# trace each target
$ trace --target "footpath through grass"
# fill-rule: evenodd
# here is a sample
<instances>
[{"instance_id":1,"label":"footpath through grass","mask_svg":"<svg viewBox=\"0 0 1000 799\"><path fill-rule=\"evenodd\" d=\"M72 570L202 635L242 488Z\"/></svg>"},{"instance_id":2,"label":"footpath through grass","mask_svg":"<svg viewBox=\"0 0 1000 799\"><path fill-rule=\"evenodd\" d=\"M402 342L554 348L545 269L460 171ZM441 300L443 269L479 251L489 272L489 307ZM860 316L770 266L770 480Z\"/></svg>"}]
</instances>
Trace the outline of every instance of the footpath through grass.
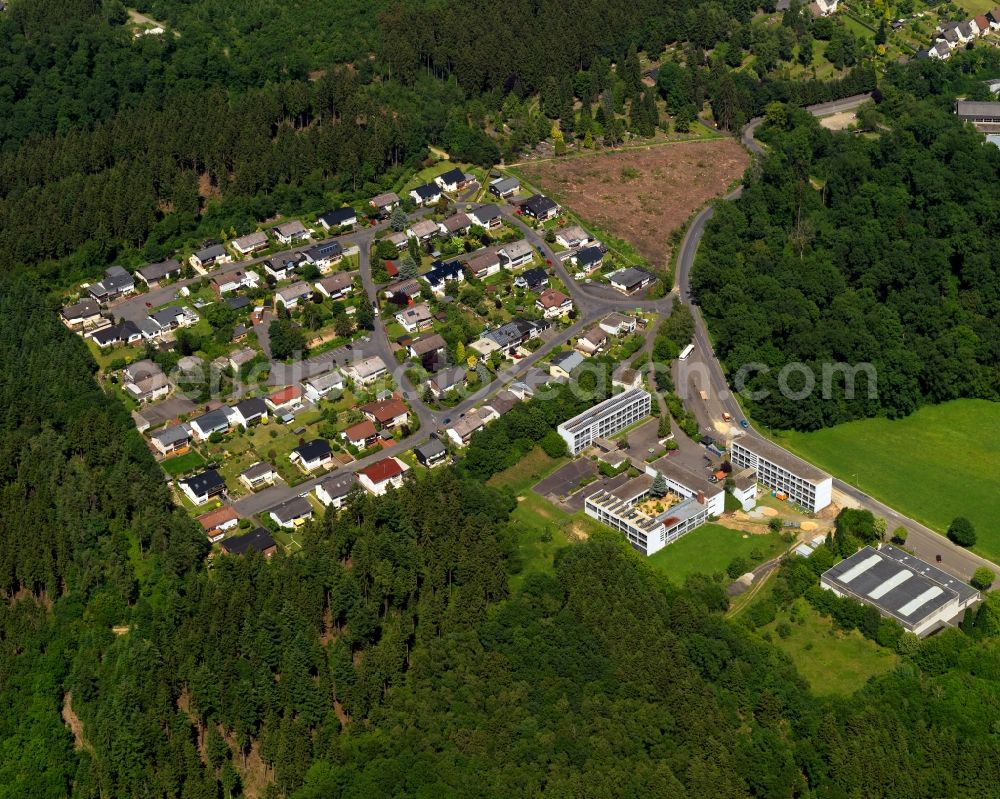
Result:
<instances>
[{"instance_id":1,"label":"footpath through grass","mask_svg":"<svg viewBox=\"0 0 1000 799\"><path fill-rule=\"evenodd\" d=\"M778 534L753 535L711 523L707 523L646 559L650 566L680 585L689 574L700 573L711 575L723 572L735 557L740 556L750 560L752 552L760 556L753 565L771 560L787 548Z\"/></svg>"},{"instance_id":2,"label":"footpath through grass","mask_svg":"<svg viewBox=\"0 0 1000 799\"><path fill-rule=\"evenodd\" d=\"M965 516L974 523L978 536L976 551L992 559L1000 558L1000 454L997 449L1000 427L1000 403L978 400L959 400L935 406L927 406L902 420L872 419L852 422L809 433L787 432L775 437L777 441L818 466L861 489L903 513L943 533L954 516Z\"/></svg>"}]
</instances>

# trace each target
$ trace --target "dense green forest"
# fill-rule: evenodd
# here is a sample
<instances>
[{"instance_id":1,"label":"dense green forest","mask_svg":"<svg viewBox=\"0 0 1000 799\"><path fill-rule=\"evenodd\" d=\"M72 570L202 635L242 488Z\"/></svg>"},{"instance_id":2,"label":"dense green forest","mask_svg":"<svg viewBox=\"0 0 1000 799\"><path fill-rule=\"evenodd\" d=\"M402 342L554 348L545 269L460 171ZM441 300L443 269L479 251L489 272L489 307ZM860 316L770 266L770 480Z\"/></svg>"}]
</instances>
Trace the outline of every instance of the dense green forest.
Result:
<instances>
[{"instance_id":1,"label":"dense green forest","mask_svg":"<svg viewBox=\"0 0 1000 799\"><path fill-rule=\"evenodd\" d=\"M161 476L121 406L97 389L78 338L60 325L37 289L21 277L0 283L0 347L4 408L0 437L5 473L1 520L5 600L0 608L0 797L211 797L243 795L305 797L448 796L932 797L989 795L999 778L996 613L980 612L968 631L908 643L902 666L843 701L816 699L784 656L748 628L722 619L727 600L721 584L706 576L670 586L612 533L564 549L552 572L531 574L513 596L506 579L517 560L512 498L450 469L439 470L379 500L362 494L306 531L303 551L295 556L202 559L206 550L200 531L170 504ZM802 571L791 570L781 591L803 591ZM77 724L78 746L60 716L62 711Z\"/></svg>"},{"instance_id":2,"label":"dense green forest","mask_svg":"<svg viewBox=\"0 0 1000 799\"><path fill-rule=\"evenodd\" d=\"M860 126L869 132L846 136L825 130L809 113L773 106L759 134L773 150L736 202L720 204L706 233L691 280L717 341L717 350L731 375L754 361L770 371L753 370L747 388L769 395L750 404L755 417L769 426L813 429L875 414L906 415L925 402L940 402L960 397L1000 398L1000 256L992 232L1000 222L1000 150L954 116L943 75L936 67L910 66L884 80L881 105L861 109ZM854 398L845 398L845 379L836 375L830 399L821 397L823 363L873 364L877 375L877 392L870 397L867 376L858 375ZM806 364L816 377L818 389L803 399L789 399L778 390L781 368L794 361ZM793 375L788 384L795 391L803 386L801 375Z\"/></svg>"},{"instance_id":3,"label":"dense green forest","mask_svg":"<svg viewBox=\"0 0 1000 799\"><path fill-rule=\"evenodd\" d=\"M566 2L498 7L486 2L381 4L260 2L252 7L216 0L193 4L162 0L137 9L167 25L162 35L143 35L117 0L12 0L0 25L0 268L30 265L60 288L99 274L105 264L155 261L211 238L248 231L277 214L309 214L399 185L435 143L457 159L489 166L549 138L556 120L567 138L581 146L617 146L628 136L652 137L660 129L686 130L707 103L720 128L734 130L774 99L807 104L874 88L875 72L858 47L850 59L838 59L836 79L791 78L786 70L810 40L854 35L793 7L776 27L752 18L756 10L743 2L688 4ZM640 49L656 57L668 43L675 48L652 88L641 82ZM754 69L737 69L749 57Z\"/></svg>"}]
</instances>

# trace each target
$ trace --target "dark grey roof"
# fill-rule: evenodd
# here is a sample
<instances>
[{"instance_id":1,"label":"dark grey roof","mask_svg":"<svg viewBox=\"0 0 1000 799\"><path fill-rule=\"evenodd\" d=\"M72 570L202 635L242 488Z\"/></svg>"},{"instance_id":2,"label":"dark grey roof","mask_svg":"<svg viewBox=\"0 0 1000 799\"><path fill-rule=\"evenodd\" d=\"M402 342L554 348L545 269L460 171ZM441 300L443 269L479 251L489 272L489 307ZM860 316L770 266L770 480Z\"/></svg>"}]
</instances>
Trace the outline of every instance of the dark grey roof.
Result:
<instances>
[{"instance_id":1,"label":"dark grey roof","mask_svg":"<svg viewBox=\"0 0 1000 799\"><path fill-rule=\"evenodd\" d=\"M338 227L356 218L358 213L352 208L349 206L329 211L321 215L317 218L320 222L324 223L330 227Z\"/></svg>"},{"instance_id":2,"label":"dark grey roof","mask_svg":"<svg viewBox=\"0 0 1000 799\"><path fill-rule=\"evenodd\" d=\"M521 277L527 286L530 288L540 285L547 281L548 275L545 269L540 267L529 269L522 273Z\"/></svg>"},{"instance_id":3,"label":"dark grey roof","mask_svg":"<svg viewBox=\"0 0 1000 799\"><path fill-rule=\"evenodd\" d=\"M570 372L578 366L582 364L584 359L582 355L574 350L570 350L565 352L560 353L553 357L551 363L556 366L563 368L566 372Z\"/></svg>"},{"instance_id":4,"label":"dark grey roof","mask_svg":"<svg viewBox=\"0 0 1000 799\"><path fill-rule=\"evenodd\" d=\"M204 248L194 253L195 257L202 263L209 263L221 257L225 256L226 252L225 247L221 244L216 244Z\"/></svg>"},{"instance_id":5,"label":"dark grey roof","mask_svg":"<svg viewBox=\"0 0 1000 799\"><path fill-rule=\"evenodd\" d=\"M93 298L84 298L78 302L67 306L62 309L62 314L65 319L72 320L84 318L96 315L100 313L100 306Z\"/></svg>"},{"instance_id":6,"label":"dark grey roof","mask_svg":"<svg viewBox=\"0 0 1000 799\"><path fill-rule=\"evenodd\" d=\"M255 464L249 467L240 474L251 480L275 472L275 469L271 463L264 461Z\"/></svg>"},{"instance_id":7,"label":"dark grey roof","mask_svg":"<svg viewBox=\"0 0 1000 799\"><path fill-rule=\"evenodd\" d=\"M311 461L328 456L332 453L331 447L327 441L323 439L315 439L299 446L292 450L293 453L298 455L303 461Z\"/></svg>"},{"instance_id":8,"label":"dark grey roof","mask_svg":"<svg viewBox=\"0 0 1000 799\"><path fill-rule=\"evenodd\" d=\"M210 493L219 489L224 489L225 485L224 481L215 469L209 469L202 473L188 478L181 479L179 483L183 485L187 485L194 495L199 496Z\"/></svg>"},{"instance_id":9,"label":"dark grey roof","mask_svg":"<svg viewBox=\"0 0 1000 799\"><path fill-rule=\"evenodd\" d=\"M494 182L490 184L490 187L500 194L519 189L520 184L518 178L509 177Z\"/></svg>"},{"instance_id":10,"label":"dark grey roof","mask_svg":"<svg viewBox=\"0 0 1000 799\"><path fill-rule=\"evenodd\" d=\"M575 255L578 266L589 266L598 263L603 259L604 255L603 251L599 247L593 246L589 246L579 250Z\"/></svg>"},{"instance_id":11,"label":"dark grey roof","mask_svg":"<svg viewBox=\"0 0 1000 799\"><path fill-rule=\"evenodd\" d=\"M245 399L233 406L244 418L249 418L266 415L268 411L264 399L253 397Z\"/></svg>"},{"instance_id":12,"label":"dark grey roof","mask_svg":"<svg viewBox=\"0 0 1000 799\"><path fill-rule=\"evenodd\" d=\"M524 204L524 208L530 212L534 216L538 216L554 209L559 208L557 204L549 198L543 195L536 194L529 198Z\"/></svg>"},{"instance_id":13,"label":"dark grey roof","mask_svg":"<svg viewBox=\"0 0 1000 799\"><path fill-rule=\"evenodd\" d=\"M342 245L336 241L318 244L310 248L306 254L313 260L320 260L336 256L341 254L343 250Z\"/></svg>"},{"instance_id":14,"label":"dark grey roof","mask_svg":"<svg viewBox=\"0 0 1000 799\"><path fill-rule=\"evenodd\" d=\"M347 496L355 487L357 482L355 473L349 473L329 477L320 483L320 487L334 500Z\"/></svg>"},{"instance_id":15,"label":"dark grey roof","mask_svg":"<svg viewBox=\"0 0 1000 799\"><path fill-rule=\"evenodd\" d=\"M302 497L296 497L270 510L281 522L285 522L311 515L312 511L312 507L308 501Z\"/></svg>"},{"instance_id":16,"label":"dark grey roof","mask_svg":"<svg viewBox=\"0 0 1000 799\"><path fill-rule=\"evenodd\" d=\"M499 206L491 203L480 206L470 213L474 214L478 219L485 220L489 220L498 218L502 215Z\"/></svg>"},{"instance_id":17,"label":"dark grey roof","mask_svg":"<svg viewBox=\"0 0 1000 799\"><path fill-rule=\"evenodd\" d=\"M183 313L183 307L177 306L168 306L150 314L150 317L162 327L176 323L177 317Z\"/></svg>"},{"instance_id":18,"label":"dark grey roof","mask_svg":"<svg viewBox=\"0 0 1000 799\"><path fill-rule=\"evenodd\" d=\"M250 551L264 552L269 549L276 546L274 539L265 528L260 527L243 536L228 538L222 541L221 545L223 550L229 554L242 555Z\"/></svg>"},{"instance_id":19,"label":"dark grey roof","mask_svg":"<svg viewBox=\"0 0 1000 799\"><path fill-rule=\"evenodd\" d=\"M455 279L463 273L463 267L461 263L457 261L449 262L437 262L433 268L421 276L430 284L436 284L442 282L446 279Z\"/></svg>"},{"instance_id":20,"label":"dark grey roof","mask_svg":"<svg viewBox=\"0 0 1000 799\"><path fill-rule=\"evenodd\" d=\"M454 183L459 183L465 181L465 173L460 169L454 168L444 173L439 176L442 181L447 184Z\"/></svg>"},{"instance_id":21,"label":"dark grey roof","mask_svg":"<svg viewBox=\"0 0 1000 799\"><path fill-rule=\"evenodd\" d=\"M118 324L107 327L95 332L91 337L100 344L104 344L124 341L141 333L136 324L130 320L126 320Z\"/></svg>"},{"instance_id":22,"label":"dark grey roof","mask_svg":"<svg viewBox=\"0 0 1000 799\"><path fill-rule=\"evenodd\" d=\"M420 455L423 459L427 460L445 453L446 449L440 440L436 438L432 438L414 448L414 452Z\"/></svg>"},{"instance_id":23,"label":"dark grey roof","mask_svg":"<svg viewBox=\"0 0 1000 799\"><path fill-rule=\"evenodd\" d=\"M176 260L171 259L160 262L147 265L138 269L137 273L146 280L159 280L175 272L179 272L181 268L180 263Z\"/></svg>"},{"instance_id":24,"label":"dark grey roof","mask_svg":"<svg viewBox=\"0 0 1000 799\"><path fill-rule=\"evenodd\" d=\"M625 286L626 288L637 285L646 280L654 278L651 274L642 270L632 267L628 267L612 274L610 277L614 282Z\"/></svg>"},{"instance_id":25,"label":"dark grey roof","mask_svg":"<svg viewBox=\"0 0 1000 799\"><path fill-rule=\"evenodd\" d=\"M204 431L211 431L229 427L229 421L228 408L224 406L215 410L211 411L191 420L191 424L197 423L198 427Z\"/></svg>"},{"instance_id":26,"label":"dark grey roof","mask_svg":"<svg viewBox=\"0 0 1000 799\"><path fill-rule=\"evenodd\" d=\"M956 103L956 113L961 117L981 117L1000 118L1000 102L971 101L961 100Z\"/></svg>"},{"instance_id":27,"label":"dark grey roof","mask_svg":"<svg viewBox=\"0 0 1000 799\"><path fill-rule=\"evenodd\" d=\"M413 191L423 200L440 195L441 191L437 185L433 183L429 183L416 187Z\"/></svg>"},{"instance_id":28,"label":"dark grey roof","mask_svg":"<svg viewBox=\"0 0 1000 799\"><path fill-rule=\"evenodd\" d=\"M190 439L190 428L185 424L181 423L164 428L150 435L150 439L155 439L160 442L165 446L172 445Z\"/></svg>"},{"instance_id":29,"label":"dark grey roof","mask_svg":"<svg viewBox=\"0 0 1000 799\"><path fill-rule=\"evenodd\" d=\"M235 296L226 298L225 303L230 310L239 310L251 305L250 299L244 296Z\"/></svg>"}]
</instances>

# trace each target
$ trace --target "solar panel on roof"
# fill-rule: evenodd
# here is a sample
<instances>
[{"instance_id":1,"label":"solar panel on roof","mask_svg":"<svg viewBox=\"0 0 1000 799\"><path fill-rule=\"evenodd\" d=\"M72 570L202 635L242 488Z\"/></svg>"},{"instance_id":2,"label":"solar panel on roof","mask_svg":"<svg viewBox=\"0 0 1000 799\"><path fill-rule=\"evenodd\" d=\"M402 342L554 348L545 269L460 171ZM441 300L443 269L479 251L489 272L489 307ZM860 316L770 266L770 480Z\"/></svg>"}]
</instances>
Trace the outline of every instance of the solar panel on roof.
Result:
<instances>
[{"instance_id":1,"label":"solar panel on roof","mask_svg":"<svg viewBox=\"0 0 1000 799\"><path fill-rule=\"evenodd\" d=\"M874 554L854 566L838 578L841 583L849 583L882 561L882 559L878 554Z\"/></svg>"},{"instance_id":2,"label":"solar panel on roof","mask_svg":"<svg viewBox=\"0 0 1000 799\"><path fill-rule=\"evenodd\" d=\"M880 598L913 576L913 573L904 569L889 578L868 593L869 597L876 600Z\"/></svg>"},{"instance_id":3,"label":"solar panel on roof","mask_svg":"<svg viewBox=\"0 0 1000 799\"><path fill-rule=\"evenodd\" d=\"M939 596L944 593L943 589L938 586L932 586L899 609L900 616L908 617L927 602Z\"/></svg>"}]
</instances>

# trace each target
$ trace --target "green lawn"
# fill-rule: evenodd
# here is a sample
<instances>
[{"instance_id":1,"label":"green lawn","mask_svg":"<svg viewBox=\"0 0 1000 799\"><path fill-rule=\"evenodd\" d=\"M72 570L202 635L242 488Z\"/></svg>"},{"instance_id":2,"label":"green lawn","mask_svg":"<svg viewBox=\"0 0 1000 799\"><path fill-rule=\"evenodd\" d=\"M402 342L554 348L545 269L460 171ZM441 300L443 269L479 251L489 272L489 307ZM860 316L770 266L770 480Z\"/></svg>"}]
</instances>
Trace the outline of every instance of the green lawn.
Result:
<instances>
[{"instance_id":1,"label":"green lawn","mask_svg":"<svg viewBox=\"0 0 1000 799\"><path fill-rule=\"evenodd\" d=\"M194 470L204 464L204 460L198 452L192 450L184 454L163 460L160 465L166 473L172 477L176 477L187 473Z\"/></svg>"},{"instance_id":2,"label":"green lawn","mask_svg":"<svg viewBox=\"0 0 1000 799\"><path fill-rule=\"evenodd\" d=\"M762 629L769 633L773 644L787 654L815 693L821 695L850 695L863 686L869 678L883 674L895 668L899 660L896 654L865 638L856 629L846 633L834 629L832 622L824 618L802 598L795 602L798 620L790 621L791 633L786 639L777 634L777 624L790 619L790 609L779 610L776 621Z\"/></svg>"},{"instance_id":3,"label":"green lawn","mask_svg":"<svg viewBox=\"0 0 1000 799\"><path fill-rule=\"evenodd\" d=\"M487 481L487 485L496 488L509 487L514 493L526 490L560 466L564 465L570 459L566 458L552 459L540 447L536 447L517 463L507 469L495 474Z\"/></svg>"},{"instance_id":4,"label":"green lawn","mask_svg":"<svg viewBox=\"0 0 1000 799\"><path fill-rule=\"evenodd\" d=\"M824 469L942 533L955 516L967 516L976 527L979 543L975 549L991 559L1000 558L1000 459L996 449L997 431L1000 427L1000 404L981 400L961 400L925 407L903 420L873 419L853 422L809 433L788 432L776 437L780 443Z\"/></svg>"},{"instance_id":5,"label":"green lawn","mask_svg":"<svg viewBox=\"0 0 1000 799\"><path fill-rule=\"evenodd\" d=\"M679 584L691 573L713 574L723 572L734 557L741 556L749 559L751 551L759 550L763 557L761 562L769 560L779 554L787 548L778 534L753 535L708 523L681 538L648 558L647 563Z\"/></svg>"}]
</instances>

